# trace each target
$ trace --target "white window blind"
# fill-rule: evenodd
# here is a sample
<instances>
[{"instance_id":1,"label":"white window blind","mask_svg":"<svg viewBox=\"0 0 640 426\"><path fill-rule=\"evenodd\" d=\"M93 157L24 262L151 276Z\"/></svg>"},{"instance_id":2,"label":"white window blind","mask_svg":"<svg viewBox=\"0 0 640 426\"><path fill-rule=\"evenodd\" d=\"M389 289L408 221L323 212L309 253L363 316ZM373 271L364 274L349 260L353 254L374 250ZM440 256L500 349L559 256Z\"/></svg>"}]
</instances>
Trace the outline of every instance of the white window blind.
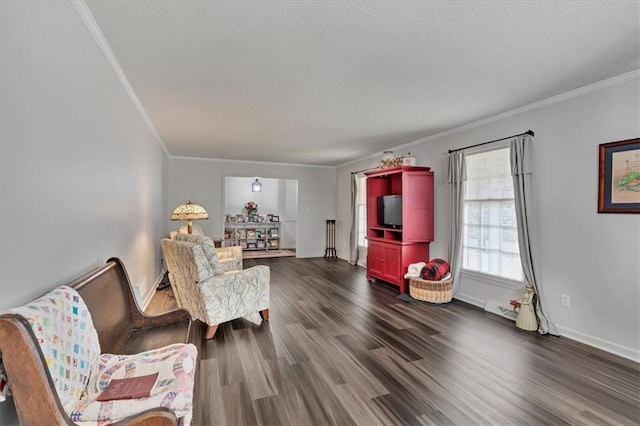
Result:
<instances>
[{"instance_id":1,"label":"white window blind","mask_svg":"<svg viewBox=\"0 0 640 426\"><path fill-rule=\"evenodd\" d=\"M466 155L466 165L467 179L465 183L463 254L463 269L497 276L522 282L523 276L520 260L512 178L510 170L509 148L501 148L495 150Z\"/></svg>"}]
</instances>

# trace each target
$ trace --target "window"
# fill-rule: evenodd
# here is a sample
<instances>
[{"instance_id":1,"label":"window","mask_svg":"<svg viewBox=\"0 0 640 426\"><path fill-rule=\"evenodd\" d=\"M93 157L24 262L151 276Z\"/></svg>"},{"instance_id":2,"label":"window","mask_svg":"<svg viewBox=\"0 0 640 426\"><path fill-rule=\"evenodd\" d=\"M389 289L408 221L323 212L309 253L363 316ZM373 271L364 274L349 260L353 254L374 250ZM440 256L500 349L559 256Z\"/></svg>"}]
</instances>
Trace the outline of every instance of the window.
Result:
<instances>
[{"instance_id":1,"label":"window","mask_svg":"<svg viewBox=\"0 0 640 426\"><path fill-rule=\"evenodd\" d=\"M463 244L463 269L501 277L522 282L523 277L518 244L518 236L515 212L513 183L510 168L509 147L466 155L466 167L467 179L465 183Z\"/></svg>"},{"instance_id":2,"label":"window","mask_svg":"<svg viewBox=\"0 0 640 426\"><path fill-rule=\"evenodd\" d=\"M356 264L362 266L366 266L368 241L366 238L367 220L366 205L366 178L364 175L356 177L357 195L354 207L355 207L356 217L356 228L357 232L356 239L358 247L358 257L356 260Z\"/></svg>"},{"instance_id":3,"label":"window","mask_svg":"<svg viewBox=\"0 0 640 426\"><path fill-rule=\"evenodd\" d=\"M366 233L365 234L366 226L366 204L357 204L358 224L358 245L361 247L367 247L367 241L365 237Z\"/></svg>"}]
</instances>

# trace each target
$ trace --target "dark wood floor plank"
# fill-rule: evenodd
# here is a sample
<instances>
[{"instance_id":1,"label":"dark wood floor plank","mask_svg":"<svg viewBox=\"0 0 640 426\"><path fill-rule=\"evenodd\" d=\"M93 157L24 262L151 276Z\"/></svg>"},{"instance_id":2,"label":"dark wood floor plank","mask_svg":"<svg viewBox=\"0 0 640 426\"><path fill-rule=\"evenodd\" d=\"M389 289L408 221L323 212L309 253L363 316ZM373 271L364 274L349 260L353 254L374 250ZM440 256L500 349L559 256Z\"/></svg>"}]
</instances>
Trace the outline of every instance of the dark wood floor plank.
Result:
<instances>
[{"instance_id":1,"label":"dark wood floor plank","mask_svg":"<svg viewBox=\"0 0 640 426\"><path fill-rule=\"evenodd\" d=\"M214 340L203 341L205 326L197 323L199 357L195 384L198 392L192 425L397 425L402 424L445 425L596 425L621 425L640 424L640 366L636 363L568 339L542 335L517 329L513 322L459 301L441 305L397 300L396 288L377 282L367 282L364 269L343 262L320 259L276 258L244 261L246 267L266 263L271 269L271 294L270 321L263 323L257 314L221 324ZM170 291L158 291L146 311L156 313L176 306Z\"/></svg>"}]
</instances>

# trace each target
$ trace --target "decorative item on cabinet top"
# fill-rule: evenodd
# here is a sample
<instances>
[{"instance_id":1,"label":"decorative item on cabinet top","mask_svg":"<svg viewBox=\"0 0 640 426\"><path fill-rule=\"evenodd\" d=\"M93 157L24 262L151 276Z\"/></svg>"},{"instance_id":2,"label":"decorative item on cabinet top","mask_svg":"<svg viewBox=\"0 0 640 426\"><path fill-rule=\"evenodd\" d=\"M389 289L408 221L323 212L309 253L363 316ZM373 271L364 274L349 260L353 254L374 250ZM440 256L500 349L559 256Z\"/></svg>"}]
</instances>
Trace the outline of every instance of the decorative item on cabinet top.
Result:
<instances>
[{"instance_id":1,"label":"decorative item on cabinet top","mask_svg":"<svg viewBox=\"0 0 640 426\"><path fill-rule=\"evenodd\" d=\"M416 160L415 156L411 155L411 154L409 151L408 154L403 156L402 157L402 165L405 166L416 166Z\"/></svg>"},{"instance_id":2,"label":"decorative item on cabinet top","mask_svg":"<svg viewBox=\"0 0 640 426\"><path fill-rule=\"evenodd\" d=\"M384 151L381 158L381 162L378 168L381 169L385 169L390 168L397 167L402 165L402 157L394 157L393 151Z\"/></svg>"}]
</instances>

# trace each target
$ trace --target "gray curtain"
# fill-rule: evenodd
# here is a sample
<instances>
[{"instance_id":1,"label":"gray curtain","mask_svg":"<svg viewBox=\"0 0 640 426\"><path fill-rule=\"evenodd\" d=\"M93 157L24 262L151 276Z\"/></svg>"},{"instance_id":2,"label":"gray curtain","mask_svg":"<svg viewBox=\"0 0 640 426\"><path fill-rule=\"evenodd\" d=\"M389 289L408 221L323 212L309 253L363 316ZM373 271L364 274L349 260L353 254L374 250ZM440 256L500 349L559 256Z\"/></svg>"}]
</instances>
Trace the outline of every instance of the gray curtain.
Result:
<instances>
[{"instance_id":1,"label":"gray curtain","mask_svg":"<svg viewBox=\"0 0 640 426\"><path fill-rule=\"evenodd\" d=\"M535 252L532 239L534 233L533 216L532 163L532 144L530 135L522 135L513 139L510 144L511 170L513 176L515 209L516 213L520 254L523 271L526 282L533 287L537 296L536 309L538 320L538 333L543 334L559 335L556 327L545 314L544 299L541 286L536 277L532 252Z\"/></svg>"},{"instance_id":2,"label":"gray curtain","mask_svg":"<svg viewBox=\"0 0 640 426\"><path fill-rule=\"evenodd\" d=\"M449 251L448 255L452 274L454 278L453 285L453 293L455 294L459 290L460 284L459 274L462 266L462 260L464 199L464 181L466 180L465 159L463 151L456 151L449 154L449 161L448 180L450 187L450 197L451 227Z\"/></svg>"},{"instance_id":3,"label":"gray curtain","mask_svg":"<svg viewBox=\"0 0 640 426\"><path fill-rule=\"evenodd\" d=\"M350 264L357 265L359 255L358 250L357 231L358 233L357 224L357 207L356 203L358 198L358 184L357 186L358 175L352 172L351 177L351 217L350 240Z\"/></svg>"}]
</instances>

